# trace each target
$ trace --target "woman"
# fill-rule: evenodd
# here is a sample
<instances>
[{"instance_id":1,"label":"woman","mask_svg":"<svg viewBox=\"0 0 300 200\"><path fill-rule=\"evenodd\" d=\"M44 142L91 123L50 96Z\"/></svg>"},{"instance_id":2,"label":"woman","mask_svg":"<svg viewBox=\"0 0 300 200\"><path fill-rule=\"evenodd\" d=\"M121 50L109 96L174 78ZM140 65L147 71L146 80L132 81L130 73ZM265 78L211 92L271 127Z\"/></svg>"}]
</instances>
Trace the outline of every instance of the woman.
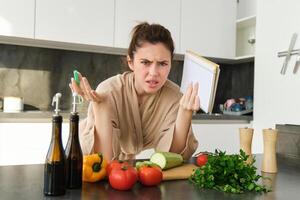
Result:
<instances>
[{"instance_id":1,"label":"woman","mask_svg":"<svg viewBox=\"0 0 300 200\"><path fill-rule=\"evenodd\" d=\"M80 139L83 152L85 154L96 152L102 152L107 159L132 159L140 152L145 149L154 148L159 151L169 151L182 154L184 158L188 158L193 154L197 147L198 143L193 134L191 127L192 112L199 109L200 100L197 94L198 88L198 84L193 85L191 84L184 95L181 94L178 86L174 83L167 79L171 68L171 61L173 57L174 49L174 45L169 31L161 25L155 24L141 23L134 28L131 42L128 50L127 63L132 72L127 72L110 78L99 84L95 91L90 86L86 78L80 75L80 85L78 86L72 78L70 85L71 89L83 96L86 100L90 101L87 118L80 123Z\"/></svg>"}]
</instances>

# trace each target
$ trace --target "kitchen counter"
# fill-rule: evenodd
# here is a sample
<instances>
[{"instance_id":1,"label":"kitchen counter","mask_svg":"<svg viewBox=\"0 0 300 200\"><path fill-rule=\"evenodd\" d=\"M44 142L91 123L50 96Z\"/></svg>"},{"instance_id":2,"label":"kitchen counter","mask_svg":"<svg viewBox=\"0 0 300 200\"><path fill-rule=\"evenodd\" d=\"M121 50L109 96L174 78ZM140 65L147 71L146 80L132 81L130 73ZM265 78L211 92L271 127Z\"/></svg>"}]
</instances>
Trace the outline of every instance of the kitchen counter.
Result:
<instances>
[{"instance_id":1,"label":"kitchen counter","mask_svg":"<svg viewBox=\"0 0 300 200\"><path fill-rule=\"evenodd\" d=\"M22 112L10 113L0 112L0 123L44 123L51 122L53 112L47 111L24 111L26 112ZM64 122L68 121L70 113L68 112L61 112L60 114L62 115ZM87 114L83 115L80 114L80 118L84 118L86 115Z\"/></svg>"},{"instance_id":2,"label":"kitchen counter","mask_svg":"<svg viewBox=\"0 0 300 200\"><path fill-rule=\"evenodd\" d=\"M124 199L128 200L141 199L153 199L157 200L164 199L188 199L186 200L195 199L279 199L298 199L300 182L300 165L299 160L288 159L282 157L278 157L278 174L268 174L264 173L263 175L268 177L273 181L267 180L263 183L272 186L273 188L272 192L260 194L255 193L231 194L221 192L213 190L203 189L200 190L196 188L186 180L170 181L162 182L158 187L145 187L137 183L132 190L126 191L119 191L112 189L106 181L95 183L84 183L82 189L72 190L67 190L67 193L63 196L53 198L58 199L116 199L120 200ZM0 193L1 199L43 199L43 165L21 165L19 166L6 166L0 167ZM259 173L261 168L262 155L258 155L256 164ZM53 199L50 197L46 199Z\"/></svg>"},{"instance_id":3,"label":"kitchen counter","mask_svg":"<svg viewBox=\"0 0 300 200\"><path fill-rule=\"evenodd\" d=\"M221 123L224 124L228 124L226 123L235 124L244 124L249 123L253 120L253 116L251 115L244 115L238 116L232 115L228 115L216 113L217 114L197 114L193 116L192 122L196 124L212 124L210 123L217 124Z\"/></svg>"},{"instance_id":4,"label":"kitchen counter","mask_svg":"<svg viewBox=\"0 0 300 200\"><path fill-rule=\"evenodd\" d=\"M53 112L45 111L27 111L23 112L13 113L8 113L0 112L0 123L44 123L51 122L51 119ZM246 115L242 116L237 116L218 114L197 114L193 116L193 123L201 123L205 124L210 123L250 123L253 119L253 117L251 116ZM69 117L70 112L60 112L63 117L65 122L67 122ZM82 120L85 116L86 118L86 113L84 113L79 115Z\"/></svg>"}]
</instances>

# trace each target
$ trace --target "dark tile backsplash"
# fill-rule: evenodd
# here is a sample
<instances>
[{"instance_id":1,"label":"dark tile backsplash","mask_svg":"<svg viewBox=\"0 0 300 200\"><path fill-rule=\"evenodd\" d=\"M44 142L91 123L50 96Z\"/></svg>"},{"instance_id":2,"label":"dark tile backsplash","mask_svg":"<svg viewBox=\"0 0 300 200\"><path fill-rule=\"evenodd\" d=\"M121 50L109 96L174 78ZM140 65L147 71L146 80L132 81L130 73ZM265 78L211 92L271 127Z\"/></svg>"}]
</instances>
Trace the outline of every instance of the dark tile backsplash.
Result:
<instances>
[{"instance_id":1,"label":"dark tile backsplash","mask_svg":"<svg viewBox=\"0 0 300 200\"><path fill-rule=\"evenodd\" d=\"M61 109L66 110L70 110L71 94L68 84L73 74L73 70L76 69L86 76L91 83L92 87L96 87L99 83L107 78L122 72L126 69L124 62L124 56L82 52L63 50L0 44L0 97L7 96L19 96L24 97L25 109L52 110L51 106L52 96L57 92L61 92L63 96ZM231 65L226 65L220 64L221 70L215 103L217 105L224 102L227 98L235 98L244 96L253 95L254 62ZM173 61L172 68L169 78L176 83L180 85L183 65L183 61ZM218 111L215 105L214 112Z\"/></svg>"}]
</instances>

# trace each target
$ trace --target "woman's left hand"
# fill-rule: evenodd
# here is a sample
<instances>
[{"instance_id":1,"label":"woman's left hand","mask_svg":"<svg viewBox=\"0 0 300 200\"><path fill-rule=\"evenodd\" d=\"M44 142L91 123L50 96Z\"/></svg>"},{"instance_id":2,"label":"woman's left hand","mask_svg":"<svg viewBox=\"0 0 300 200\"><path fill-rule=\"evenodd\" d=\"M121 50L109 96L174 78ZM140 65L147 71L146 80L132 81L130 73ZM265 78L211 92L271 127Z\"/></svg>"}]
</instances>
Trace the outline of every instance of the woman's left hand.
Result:
<instances>
[{"instance_id":1,"label":"woman's left hand","mask_svg":"<svg viewBox=\"0 0 300 200\"><path fill-rule=\"evenodd\" d=\"M187 90L182 97L180 101L180 107L184 110L194 112L198 111L200 108L200 100L198 94L199 83L195 83L193 86L192 82L188 87Z\"/></svg>"},{"instance_id":2,"label":"woman's left hand","mask_svg":"<svg viewBox=\"0 0 300 200\"><path fill-rule=\"evenodd\" d=\"M194 85L191 83L182 97L180 101L180 104L175 124L175 126L172 144L170 150L172 152L174 152L179 153L183 151L186 145L187 138L189 133L191 129L191 123L193 112L195 112L199 110L200 106L200 100L198 95L198 91L199 85L198 83L194 84Z\"/></svg>"}]
</instances>

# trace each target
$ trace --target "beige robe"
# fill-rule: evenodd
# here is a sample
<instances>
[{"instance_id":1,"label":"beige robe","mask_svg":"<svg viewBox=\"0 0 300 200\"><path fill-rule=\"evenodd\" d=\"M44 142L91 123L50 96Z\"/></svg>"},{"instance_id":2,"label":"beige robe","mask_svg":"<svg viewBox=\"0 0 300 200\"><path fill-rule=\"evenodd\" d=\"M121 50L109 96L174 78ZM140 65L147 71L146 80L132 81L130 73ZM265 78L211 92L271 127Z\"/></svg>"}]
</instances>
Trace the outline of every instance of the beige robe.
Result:
<instances>
[{"instance_id":1,"label":"beige robe","mask_svg":"<svg viewBox=\"0 0 300 200\"><path fill-rule=\"evenodd\" d=\"M106 92L109 99L110 112L113 129L112 137L113 149L113 159L132 159L141 151L146 149L153 148L157 151L169 151L171 147L176 119L179 106L179 102L182 95L177 85L171 81L167 80L163 87L156 93L147 98L146 101L139 106L138 101L137 94L134 87L134 74L131 72L126 72L121 75L117 75L106 80L98 85L96 91ZM84 154L88 154L93 153L94 139L94 118L91 104L90 103L88 111L87 118L80 122L80 140L82 148ZM198 145L198 143L193 134L191 126L186 141L185 148L181 153L185 159L191 157Z\"/></svg>"}]
</instances>

